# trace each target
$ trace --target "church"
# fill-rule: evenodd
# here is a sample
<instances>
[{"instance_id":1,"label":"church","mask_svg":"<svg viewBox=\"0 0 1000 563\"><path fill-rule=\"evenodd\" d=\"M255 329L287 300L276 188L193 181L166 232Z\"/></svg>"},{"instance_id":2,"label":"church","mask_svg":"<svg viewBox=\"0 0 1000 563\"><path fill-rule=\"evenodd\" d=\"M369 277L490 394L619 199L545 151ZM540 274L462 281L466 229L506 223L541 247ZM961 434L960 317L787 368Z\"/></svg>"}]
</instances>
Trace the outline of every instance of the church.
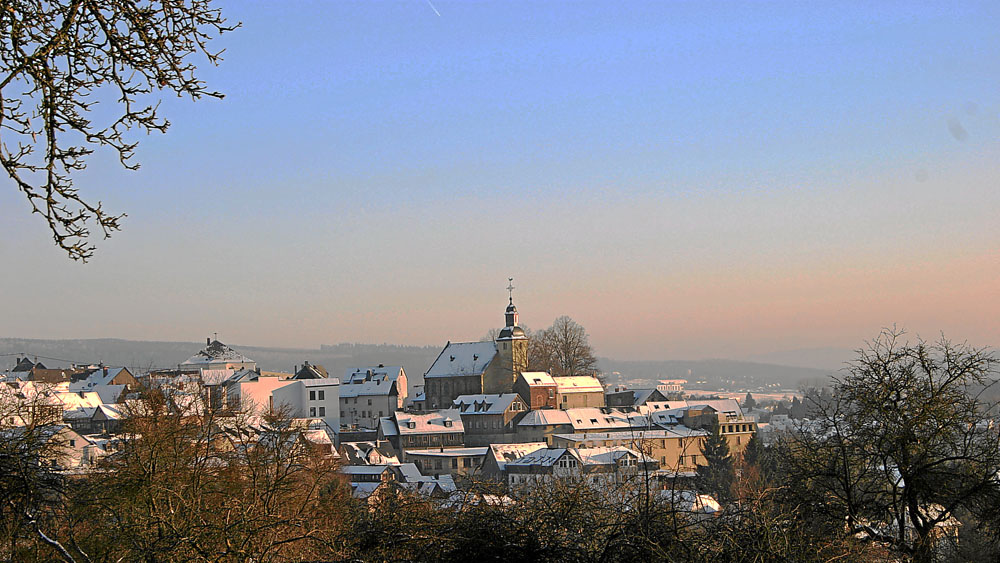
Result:
<instances>
[{"instance_id":1,"label":"church","mask_svg":"<svg viewBox=\"0 0 1000 563\"><path fill-rule=\"evenodd\" d=\"M509 303L505 312L505 325L494 341L453 343L449 341L424 376L424 387L427 409L450 408L454 399L461 395L510 393L517 376L527 369L528 340L523 329L518 324L518 313L512 299L513 286L509 286Z\"/></svg>"}]
</instances>

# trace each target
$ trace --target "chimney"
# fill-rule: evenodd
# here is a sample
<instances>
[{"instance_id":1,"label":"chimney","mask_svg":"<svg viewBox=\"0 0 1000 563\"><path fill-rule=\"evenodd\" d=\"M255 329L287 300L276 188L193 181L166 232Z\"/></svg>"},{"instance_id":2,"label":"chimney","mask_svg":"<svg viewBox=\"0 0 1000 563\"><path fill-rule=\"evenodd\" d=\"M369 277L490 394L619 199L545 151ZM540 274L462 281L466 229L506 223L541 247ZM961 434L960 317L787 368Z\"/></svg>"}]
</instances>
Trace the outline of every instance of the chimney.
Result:
<instances>
[{"instance_id":1,"label":"chimney","mask_svg":"<svg viewBox=\"0 0 1000 563\"><path fill-rule=\"evenodd\" d=\"M109 367L105 367L107 366L103 367L103 374L105 377L107 376L109 371L108 368Z\"/></svg>"},{"instance_id":2,"label":"chimney","mask_svg":"<svg viewBox=\"0 0 1000 563\"><path fill-rule=\"evenodd\" d=\"M211 338L209 337L207 337L206 340L206 346L210 346L211 342Z\"/></svg>"}]
</instances>

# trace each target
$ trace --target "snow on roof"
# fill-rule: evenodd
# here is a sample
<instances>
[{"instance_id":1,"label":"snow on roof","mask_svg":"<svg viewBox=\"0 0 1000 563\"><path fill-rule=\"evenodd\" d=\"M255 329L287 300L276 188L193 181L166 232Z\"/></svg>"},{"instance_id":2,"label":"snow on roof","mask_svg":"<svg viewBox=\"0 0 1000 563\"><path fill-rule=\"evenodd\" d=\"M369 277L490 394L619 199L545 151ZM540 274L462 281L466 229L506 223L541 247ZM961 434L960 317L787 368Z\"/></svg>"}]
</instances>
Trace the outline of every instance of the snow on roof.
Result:
<instances>
[{"instance_id":1,"label":"snow on roof","mask_svg":"<svg viewBox=\"0 0 1000 563\"><path fill-rule=\"evenodd\" d=\"M630 456L646 462L654 462L653 458L650 457L623 446L616 446L612 447L600 447L578 448L573 450L583 465L610 465L614 464L623 457Z\"/></svg>"},{"instance_id":2,"label":"snow on roof","mask_svg":"<svg viewBox=\"0 0 1000 563\"><path fill-rule=\"evenodd\" d=\"M418 414L396 411L394 416L399 435L405 435L435 433L448 433L465 432L460 413L457 409L448 409L422 414Z\"/></svg>"},{"instance_id":3,"label":"snow on roof","mask_svg":"<svg viewBox=\"0 0 1000 563\"><path fill-rule=\"evenodd\" d=\"M407 456L447 457L478 456L485 456L489 448L487 447L464 447L460 448L429 449L425 450L415 449L417 450L404 450Z\"/></svg>"},{"instance_id":4,"label":"snow on roof","mask_svg":"<svg viewBox=\"0 0 1000 563\"><path fill-rule=\"evenodd\" d=\"M530 410L518 423L519 426L539 426L562 425L570 425L571 421L567 411L551 409Z\"/></svg>"},{"instance_id":5,"label":"snow on roof","mask_svg":"<svg viewBox=\"0 0 1000 563\"><path fill-rule=\"evenodd\" d=\"M237 352L230 347L222 343L217 340L213 340L202 350L181 364L182 365L202 365L221 362L235 362L252 363L253 360Z\"/></svg>"},{"instance_id":6,"label":"snow on roof","mask_svg":"<svg viewBox=\"0 0 1000 563\"><path fill-rule=\"evenodd\" d=\"M552 376L546 372L522 372L521 376L529 386L540 385L554 385L556 384Z\"/></svg>"},{"instance_id":7,"label":"snow on roof","mask_svg":"<svg viewBox=\"0 0 1000 563\"><path fill-rule=\"evenodd\" d=\"M97 385L91 390L100 396L102 403L117 403L122 396L122 393L125 391L126 385L122 384L116 385Z\"/></svg>"},{"instance_id":8,"label":"snow on roof","mask_svg":"<svg viewBox=\"0 0 1000 563\"><path fill-rule=\"evenodd\" d=\"M401 367L376 367L348 369L341 383L340 397L377 396L390 395L394 389L397 395L400 389L395 385L403 371Z\"/></svg>"},{"instance_id":9,"label":"snow on roof","mask_svg":"<svg viewBox=\"0 0 1000 563\"><path fill-rule=\"evenodd\" d=\"M502 472L506 463L520 458L528 454L548 446L543 442L531 442L529 443L493 444L489 446L489 453L497 462L498 467Z\"/></svg>"},{"instance_id":10,"label":"snow on roof","mask_svg":"<svg viewBox=\"0 0 1000 563\"><path fill-rule=\"evenodd\" d=\"M668 429L656 430L638 430L603 432L589 432L577 434L556 434L555 437L574 442L583 442L595 440L640 440L651 439L682 438L708 435L705 430L694 430L683 426L679 426Z\"/></svg>"},{"instance_id":11,"label":"snow on roof","mask_svg":"<svg viewBox=\"0 0 1000 563\"><path fill-rule=\"evenodd\" d=\"M629 418L626 414L614 409L605 409L594 407L584 407L580 408L567 409L566 412L570 419L570 422L576 431L595 429L631 428L632 425Z\"/></svg>"},{"instance_id":12,"label":"snow on roof","mask_svg":"<svg viewBox=\"0 0 1000 563\"><path fill-rule=\"evenodd\" d=\"M56 398L62 403L64 410L72 410L78 408L94 408L103 403L102 399L97 392L89 391L81 391L79 392L64 392L56 393Z\"/></svg>"},{"instance_id":13,"label":"snow on roof","mask_svg":"<svg viewBox=\"0 0 1000 563\"><path fill-rule=\"evenodd\" d=\"M380 435L384 437L395 436L399 435L397 427L392 417L381 417L379 420Z\"/></svg>"},{"instance_id":14,"label":"snow on roof","mask_svg":"<svg viewBox=\"0 0 1000 563\"><path fill-rule=\"evenodd\" d=\"M374 377L383 377L393 381L397 380L403 373L403 368L400 366L379 366L360 367L352 369L348 368L345 372L345 376L342 381L342 384L348 384L361 383Z\"/></svg>"},{"instance_id":15,"label":"snow on roof","mask_svg":"<svg viewBox=\"0 0 1000 563\"><path fill-rule=\"evenodd\" d=\"M562 394L569 393L596 392L603 393L604 389L599 380L592 376L561 376L553 378L558 388L558 392Z\"/></svg>"},{"instance_id":16,"label":"snow on roof","mask_svg":"<svg viewBox=\"0 0 1000 563\"><path fill-rule=\"evenodd\" d=\"M389 465L348 465L340 467L339 471L344 474L349 475L378 475L391 470Z\"/></svg>"},{"instance_id":17,"label":"snow on roof","mask_svg":"<svg viewBox=\"0 0 1000 563\"><path fill-rule=\"evenodd\" d=\"M433 364L425 374L425 377L443 377L469 375L479 375L483 373L496 354L496 345L493 341L482 342L448 343Z\"/></svg>"},{"instance_id":18,"label":"snow on roof","mask_svg":"<svg viewBox=\"0 0 1000 563\"><path fill-rule=\"evenodd\" d=\"M705 494L701 494L696 491L690 490L681 490L667 489L658 491L657 495L666 500L678 509L687 512L705 514L715 514L722 510L721 506L712 496Z\"/></svg>"},{"instance_id":19,"label":"snow on roof","mask_svg":"<svg viewBox=\"0 0 1000 563\"><path fill-rule=\"evenodd\" d=\"M375 482L354 482L350 483L352 491L352 497L360 499L364 499L369 497L383 484L380 480Z\"/></svg>"},{"instance_id":20,"label":"snow on roof","mask_svg":"<svg viewBox=\"0 0 1000 563\"><path fill-rule=\"evenodd\" d=\"M453 406L459 410L463 415L489 414L493 415L502 414L513 406L514 411L526 410L518 394L514 393L509 393L505 394L484 394L462 395L458 396L453 402Z\"/></svg>"},{"instance_id":21,"label":"snow on roof","mask_svg":"<svg viewBox=\"0 0 1000 563\"><path fill-rule=\"evenodd\" d=\"M569 450L562 448L540 448L514 460L507 461L506 466L508 469L512 467L541 466L553 466L561 458L568 453Z\"/></svg>"},{"instance_id":22,"label":"snow on roof","mask_svg":"<svg viewBox=\"0 0 1000 563\"><path fill-rule=\"evenodd\" d=\"M292 383L299 383L306 387L311 387L340 386L340 382L338 378L330 377L331 378L319 379L314 379L296 380Z\"/></svg>"},{"instance_id":23,"label":"snow on roof","mask_svg":"<svg viewBox=\"0 0 1000 563\"><path fill-rule=\"evenodd\" d=\"M69 385L69 391L79 391L90 390L100 385L109 385L112 380L127 368L122 367L96 368L84 379L71 382Z\"/></svg>"},{"instance_id":24,"label":"snow on roof","mask_svg":"<svg viewBox=\"0 0 1000 563\"><path fill-rule=\"evenodd\" d=\"M200 374L201 380L203 384L209 386L216 385L220 385L224 383L239 370L232 369L201 369Z\"/></svg>"},{"instance_id":25,"label":"snow on roof","mask_svg":"<svg viewBox=\"0 0 1000 563\"><path fill-rule=\"evenodd\" d=\"M98 406L94 414L96 415L98 411L105 417L109 420L118 420L122 418L122 413L120 408L116 405L111 405L103 404Z\"/></svg>"}]
</instances>

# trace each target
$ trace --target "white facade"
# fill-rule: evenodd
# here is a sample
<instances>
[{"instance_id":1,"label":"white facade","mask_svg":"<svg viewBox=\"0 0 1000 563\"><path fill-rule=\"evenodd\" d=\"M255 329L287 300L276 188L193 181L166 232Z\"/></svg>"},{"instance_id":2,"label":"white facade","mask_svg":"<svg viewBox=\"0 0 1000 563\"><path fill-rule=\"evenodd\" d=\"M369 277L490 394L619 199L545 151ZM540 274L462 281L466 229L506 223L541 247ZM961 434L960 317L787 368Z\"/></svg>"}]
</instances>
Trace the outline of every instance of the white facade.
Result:
<instances>
[{"instance_id":1,"label":"white facade","mask_svg":"<svg viewBox=\"0 0 1000 563\"><path fill-rule=\"evenodd\" d=\"M316 418L323 419L328 426L336 431L340 427L339 391L339 380L335 378L299 380L288 381L288 384L273 390L272 395L273 409L287 408L291 416L297 418Z\"/></svg>"},{"instance_id":2,"label":"white facade","mask_svg":"<svg viewBox=\"0 0 1000 563\"><path fill-rule=\"evenodd\" d=\"M381 365L377 367L359 368L347 371L340 386L340 423L346 427L354 427L376 429L380 418L390 416L395 412L402 409L405 401L407 383L405 373L401 367L396 366L388 367Z\"/></svg>"}]
</instances>

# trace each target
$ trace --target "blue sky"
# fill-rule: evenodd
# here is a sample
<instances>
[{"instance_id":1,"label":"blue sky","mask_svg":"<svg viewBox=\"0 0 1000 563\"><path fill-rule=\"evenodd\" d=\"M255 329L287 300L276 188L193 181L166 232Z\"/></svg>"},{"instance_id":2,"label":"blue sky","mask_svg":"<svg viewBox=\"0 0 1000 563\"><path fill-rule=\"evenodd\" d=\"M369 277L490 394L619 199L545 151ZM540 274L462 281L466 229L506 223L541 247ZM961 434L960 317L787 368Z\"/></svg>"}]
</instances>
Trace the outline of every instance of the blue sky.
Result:
<instances>
[{"instance_id":1,"label":"blue sky","mask_svg":"<svg viewBox=\"0 0 1000 563\"><path fill-rule=\"evenodd\" d=\"M308 345L345 341L429 344L477 338L501 321L507 275L516 277L523 321L539 329L565 313L585 324L599 353L622 358L738 356L799 347L856 345L894 322L929 336L941 331L982 344L998 344L998 153L1000 134L1000 6L995 3L710 3L412 2L220 2L221 9L244 27L216 43L227 50L222 64L201 73L224 101L165 98L162 108L173 124L166 135L141 136L139 173L127 173L105 154L77 180L81 190L128 214L124 231L103 242L90 265L71 263L49 244L42 224L11 187L0 195L0 220L7 225L0 260L25 264L28 271L8 280L12 318L24 318L8 336L194 339L216 330L224 340L249 344Z\"/></svg>"}]
</instances>

